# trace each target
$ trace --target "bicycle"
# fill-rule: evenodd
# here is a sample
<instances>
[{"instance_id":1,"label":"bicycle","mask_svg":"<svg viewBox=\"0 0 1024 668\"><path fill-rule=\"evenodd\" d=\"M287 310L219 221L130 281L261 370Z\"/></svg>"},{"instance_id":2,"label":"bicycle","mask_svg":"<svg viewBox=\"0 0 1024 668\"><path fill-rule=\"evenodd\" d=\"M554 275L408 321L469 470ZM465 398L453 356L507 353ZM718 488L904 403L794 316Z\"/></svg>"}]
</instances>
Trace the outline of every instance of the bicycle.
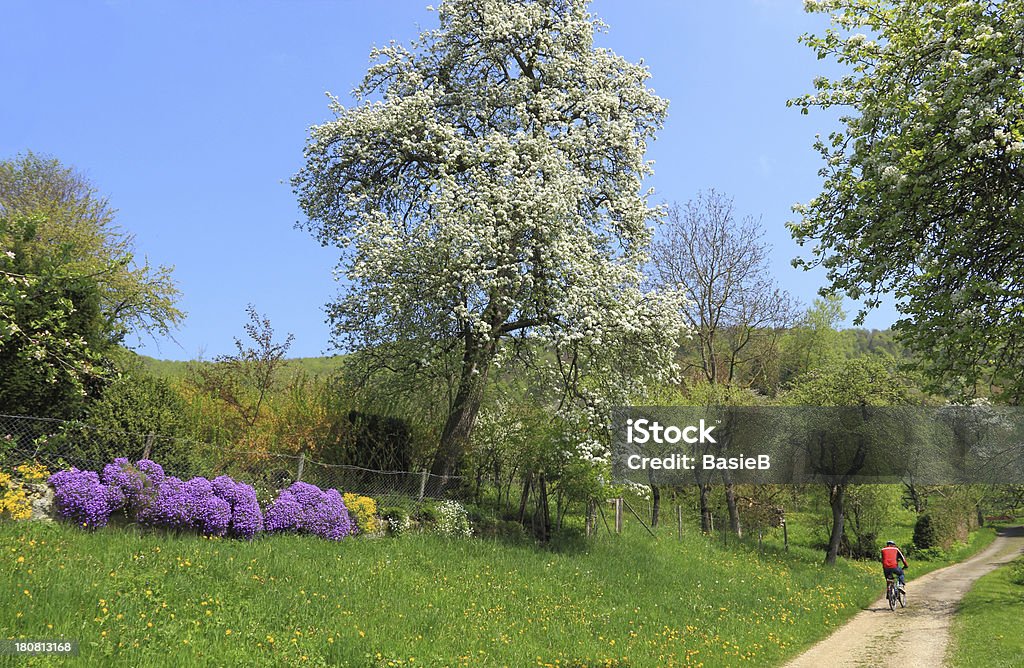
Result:
<instances>
[{"instance_id":1,"label":"bicycle","mask_svg":"<svg viewBox=\"0 0 1024 668\"><path fill-rule=\"evenodd\" d=\"M897 600L902 608L906 608L906 594L905 590L899 587L894 576L888 576L886 579L887 586L886 593L886 598L889 604L891 610L895 610Z\"/></svg>"}]
</instances>

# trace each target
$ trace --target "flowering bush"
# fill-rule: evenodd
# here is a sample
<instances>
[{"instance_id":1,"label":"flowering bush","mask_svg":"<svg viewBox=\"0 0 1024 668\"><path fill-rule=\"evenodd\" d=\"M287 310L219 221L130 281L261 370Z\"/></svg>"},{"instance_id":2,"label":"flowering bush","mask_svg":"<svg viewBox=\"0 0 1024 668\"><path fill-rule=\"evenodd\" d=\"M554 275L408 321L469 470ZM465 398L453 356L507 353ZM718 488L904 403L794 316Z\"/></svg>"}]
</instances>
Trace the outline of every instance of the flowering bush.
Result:
<instances>
[{"instance_id":1,"label":"flowering bush","mask_svg":"<svg viewBox=\"0 0 1024 668\"><path fill-rule=\"evenodd\" d=\"M381 523L377 516L377 504L373 498L352 493L344 493L343 498L345 505L359 532L373 534L381 530Z\"/></svg>"},{"instance_id":2,"label":"flowering bush","mask_svg":"<svg viewBox=\"0 0 1024 668\"><path fill-rule=\"evenodd\" d=\"M118 489L125 499L129 506L136 504L145 485L145 478L137 468L133 468L126 458L117 458L112 463L105 465L101 475L102 484Z\"/></svg>"},{"instance_id":3,"label":"flowering bush","mask_svg":"<svg viewBox=\"0 0 1024 668\"><path fill-rule=\"evenodd\" d=\"M383 508L380 513L383 523L389 532L394 536L399 536L405 533L412 528L412 521L408 514L404 509L397 507Z\"/></svg>"},{"instance_id":4,"label":"flowering bush","mask_svg":"<svg viewBox=\"0 0 1024 668\"><path fill-rule=\"evenodd\" d=\"M104 526L114 510L124 510L126 515L147 526L179 530L195 530L210 536L231 536L250 539L263 529L263 518L253 487L236 481L225 475L211 481L201 476L185 481L173 476L167 476L160 465L150 460L139 460L134 466L125 458L119 458L104 467L101 477L86 471L66 471L51 477L61 514L89 526Z\"/></svg>"},{"instance_id":5,"label":"flowering bush","mask_svg":"<svg viewBox=\"0 0 1024 668\"><path fill-rule=\"evenodd\" d=\"M27 519L31 517L31 508L25 492L21 485L11 479L10 474L0 472L0 517L8 517L15 520Z\"/></svg>"},{"instance_id":6,"label":"flowering bush","mask_svg":"<svg viewBox=\"0 0 1024 668\"><path fill-rule=\"evenodd\" d=\"M118 488L102 484L99 475L92 471L83 471L73 468L51 475L49 481L54 489L59 514L88 528L102 527L106 525L112 512L123 506L125 496Z\"/></svg>"},{"instance_id":7,"label":"flowering bush","mask_svg":"<svg viewBox=\"0 0 1024 668\"><path fill-rule=\"evenodd\" d=\"M172 476L167 476L155 489L155 494L151 494L140 503L136 517L141 524L172 529L193 529L210 536L223 536L227 531L231 518L231 505L214 494L211 482L204 478L194 478L186 482Z\"/></svg>"},{"instance_id":8,"label":"flowering bush","mask_svg":"<svg viewBox=\"0 0 1024 668\"><path fill-rule=\"evenodd\" d=\"M14 469L20 479L25 482L38 482L46 480L51 475L45 465L38 462L32 462L19 465Z\"/></svg>"},{"instance_id":9,"label":"flowering bush","mask_svg":"<svg viewBox=\"0 0 1024 668\"><path fill-rule=\"evenodd\" d=\"M338 540L354 532L347 508L339 492L333 489L325 491L314 485L302 482L296 482L280 493L266 512L265 519L265 527L267 531L290 532L307 532L332 540Z\"/></svg>"},{"instance_id":10,"label":"flowering bush","mask_svg":"<svg viewBox=\"0 0 1024 668\"><path fill-rule=\"evenodd\" d=\"M435 529L443 535L451 537L467 537L472 535L472 530L466 509L455 500L443 500L436 506L436 519Z\"/></svg>"},{"instance_id":11,"label":"flowering bush","mask_svg":"<svg viewBox=\"0 0 1024 668\"><path fill-rule=\"evenodd\" d=\"M30 496L30 490L26 489L24 483L35 483L50 476L45 466L36 462L19 465L14 469L15 475L0 472L0 516L15 520L26 520L32 518L32 500Z\"/></svg>"},{"instance_id":12,"label":"flowering bush","mask_svg":"<svg viewBox=\"0 0 1024 668\"><path fill-rule=\"evenodd\" d=\"M225 501L230 505L231 517L229 532L232 536L247 539L251 539L264 528L264 518L258 502L255 490L252 486L244 483L238 482L227 476L219 476L213 480L212 485L214 494Z\"/></svg>"}]
</instances>

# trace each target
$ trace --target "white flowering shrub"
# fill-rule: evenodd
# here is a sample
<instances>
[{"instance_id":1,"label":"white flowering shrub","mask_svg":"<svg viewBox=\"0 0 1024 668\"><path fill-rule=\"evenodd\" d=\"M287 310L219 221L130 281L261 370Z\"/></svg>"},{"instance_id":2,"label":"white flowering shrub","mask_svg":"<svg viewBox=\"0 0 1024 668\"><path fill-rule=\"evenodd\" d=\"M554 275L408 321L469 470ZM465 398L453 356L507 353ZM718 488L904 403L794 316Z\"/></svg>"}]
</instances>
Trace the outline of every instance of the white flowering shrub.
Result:
<instances>
[{"instance_id":1,"label":"white flowering shrub","mask_svg":"<svg viewBox=\"0 0 1024 668\"><path fill-rule=\"evenodd\" d=\"M436 520L435 529L438 533L450 537L468 537L472 535L472 529L466 509L455 500L443 500L436 506Z\"/></svg>"}]
</instances>

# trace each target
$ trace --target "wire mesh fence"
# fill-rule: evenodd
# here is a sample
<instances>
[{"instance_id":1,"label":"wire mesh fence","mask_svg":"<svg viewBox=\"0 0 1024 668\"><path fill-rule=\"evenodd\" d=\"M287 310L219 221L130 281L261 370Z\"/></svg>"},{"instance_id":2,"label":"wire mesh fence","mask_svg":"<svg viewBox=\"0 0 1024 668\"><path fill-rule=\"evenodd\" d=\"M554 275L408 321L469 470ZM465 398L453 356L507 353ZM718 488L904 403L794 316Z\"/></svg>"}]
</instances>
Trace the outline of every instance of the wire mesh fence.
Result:
<instances>
[{"instance_id":1,"label":"wire mesh fence","mask_svg":"<svg viewBox=\"0 0 1024 668\"><path fill-rule=\"evenodd\" d=\"M84 422L0 414L0 469L9 470L21 464L36 462L43 464L52 472L72 467L99 472L116 457L123 457L133 462L142 459L152 459L161 465L167 474L184 479L199 476L211 477L226 474L266 492L281 489L299 480L327 489L331 488L373 497L380 502L399 502L441 498L465 499L464 479L457 476L442 478L426 471L385 471L317 460L315 454L274 452L265 449L224 446L172 437L154 433L132 433L99 428Z\"/></svg>"}]
</instances>

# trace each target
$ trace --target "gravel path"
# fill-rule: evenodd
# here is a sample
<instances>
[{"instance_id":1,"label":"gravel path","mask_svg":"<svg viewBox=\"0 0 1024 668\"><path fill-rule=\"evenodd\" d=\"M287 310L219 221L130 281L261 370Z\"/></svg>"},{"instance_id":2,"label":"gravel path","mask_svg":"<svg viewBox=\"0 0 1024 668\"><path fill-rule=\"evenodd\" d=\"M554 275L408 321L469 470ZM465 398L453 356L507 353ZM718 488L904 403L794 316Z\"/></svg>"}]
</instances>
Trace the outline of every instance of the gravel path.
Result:
<instances>
[{"instance_id":1,"label":"gravel path","mask_svg":"<svg viewBox=\"0 0 1024 668\"><path fill-rule=\"evenodd\" d=\"M1024 526L1002 530L990 547L966 561L935 571L907 583L908 608L891 611L884 596L825 639L788 664L786 668L861 667L937 668L945 665L950 636L950 625L959 601L977 579L1024 552ZM879 582L882 587L882 575L879 567ZM915 564L912 560L910 566L911 573Z\"/></svg>"}]
</instances>

